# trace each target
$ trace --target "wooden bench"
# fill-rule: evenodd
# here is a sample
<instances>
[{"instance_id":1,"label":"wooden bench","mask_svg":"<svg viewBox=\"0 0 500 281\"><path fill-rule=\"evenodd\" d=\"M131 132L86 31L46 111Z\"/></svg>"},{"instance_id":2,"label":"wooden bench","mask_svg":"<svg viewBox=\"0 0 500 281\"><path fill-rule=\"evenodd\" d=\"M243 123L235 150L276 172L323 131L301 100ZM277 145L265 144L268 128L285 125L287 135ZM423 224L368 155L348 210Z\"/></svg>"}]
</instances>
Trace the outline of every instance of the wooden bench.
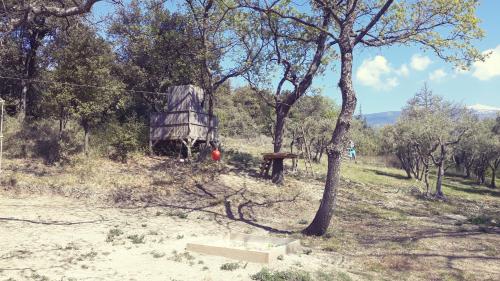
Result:
<instances>
[{"instance_id":1,"label":"wooden bench","mask_svg":"<svg viewBox=\"0 0 500 281\"><path fill-rule=\"evenodd\" d=\"M297 158L297 154L279 152L281 153L262 153L263 159L260 166L260 176L265 178L269 177L269 172L272 166L273 161L279 161L283 162L284 159L293 159Z\"/></svg>"}]
</instances>

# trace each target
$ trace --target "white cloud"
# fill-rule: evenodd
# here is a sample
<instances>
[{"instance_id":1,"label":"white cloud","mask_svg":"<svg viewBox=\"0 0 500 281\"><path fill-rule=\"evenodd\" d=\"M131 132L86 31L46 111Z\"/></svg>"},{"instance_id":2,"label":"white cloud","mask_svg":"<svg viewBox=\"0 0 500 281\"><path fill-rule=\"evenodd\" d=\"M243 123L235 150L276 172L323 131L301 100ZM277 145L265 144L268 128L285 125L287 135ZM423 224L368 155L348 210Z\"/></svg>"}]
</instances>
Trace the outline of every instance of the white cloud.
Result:
<instances>
[{"instance_id":1,"label":"white cloud","mask_svg":"<svg viewBox=\"0 0 500 281\"><path fill-rule=\"evenodd\" d=\"M397 78L395 77L391 77L393 78L388 78L386 81L386 86L389 88L393 88L399 85L399 82Z\"/></svg>"},{"instance_id":2,"label":"white cloud","mask_svg":"<svg viewBox=\"0 0 500 281\"><path fill-rule=\"evenodd\" d=\"M500 44L494 49L490 49L483 52L483 54L490 54L483 63L481 61L473 63L473 71L472 75L480 80L488 80L496 76L500 76Z\"/></svg>"},{"instance_id":3,"label":"white cloud","mask_svg":"<svg viewBox=\"0 0 500 281\"><path fill-rule=\"evenodd\" d=\"M386 77L390 74L394 72L394 71L389 64L386 58L382 56L376 56L372 59L368 59L364 60L358 69L356 73L356 77L360 82L362 84L366 86L372 87L378 90L387 90L395 87L399 84L396 77Z\"/></svg>"},{"instance_id":4,"label":"white cloud","mask_svg":"<svg viewBox=\"0 0 500 281\"><path fill-rule=\"evenodd\" d=\"M466 106L470 109L480 112L500 112L500 108L488 105L479 104L475 104L475 105Z\"/></svg>"},{"instance_id":5,"label":"white cloud","mask_svg":"<svg viewBox=\"0 0 500 281\"><path fill-rule=\"evenodd\" d=\"M402 64L404 65L400 65L402 66L396 70L396 74L400 75L398 76L408 77L409 75L409 69L407 65L408 64Z\"/></svg>"},{"instance_id":6,"label":"white cloud","mask_svg":"<svg viewBox=\"0 0 500 281\"><path fill-rule=\"evenodd\" d=\"M442 79L447 76L447 73L441 68L434 71L429 74L429 79L432 81L438 81Z\"/></svg>"},{"instance_id":7,"label":"white cloud","mask_svg":"<svg viewBox=\"0 0 500 281\"><path fill-rule=\"evenodd\" d=\"M419 54L414 54L411 59L410 66L414 69L418 71L422 71L426 69L432 62L430 58L426 56L423 56Z\"/></svg>"}]
</instances>

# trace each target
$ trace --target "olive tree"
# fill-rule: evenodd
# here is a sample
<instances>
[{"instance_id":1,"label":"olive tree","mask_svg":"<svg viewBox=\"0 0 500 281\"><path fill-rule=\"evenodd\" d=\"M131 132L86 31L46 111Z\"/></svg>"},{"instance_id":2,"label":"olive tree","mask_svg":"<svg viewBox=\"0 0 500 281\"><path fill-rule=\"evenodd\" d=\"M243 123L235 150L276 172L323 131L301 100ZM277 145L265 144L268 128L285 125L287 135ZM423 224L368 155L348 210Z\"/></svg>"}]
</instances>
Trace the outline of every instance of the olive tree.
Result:
<instances>
[{"instance_id":1,"label":"olive tree","mask_svg":"<svg viewBox=\"0 0 500 281\"><path fill-rule=\"evenodd\" d=\"M497 134L495 132L495 120L486 119L484 120L478 121L472 126L469 135L459 144L455 154L456 161L465 171L464 176L469 179L473 173L475 175L478 184L485 184L487 171L490 169L491 175L490 187L496 187L496 173L500 164L500 141Z\"/></svg>"},{"instance_id":2,"label":"olive tree","mask_svg":"<svg viewBox=\"0 0 500 281\"><path fill-rule=\"evenodd\" d=\"M242 0L255 6L260 6L265 13L272 13L279 17L292 19L310 28L320 31L318 35L327 34L329 42L336 47L339 54L340 73L339 86L342 98L342 107L327 150L328 164L324 193L318 210L312 222L303 232L308 235L323 235L327 231L334 209L340 177L341 156L345 148L345 138L350 128L357 100L352 80L353 62L356 49L388 46L417 44L429 49L442 59L462 65L468 65L482 56L473 45L473 40L482 37L483 33L479 26L479 21L475 14L478 1L472 0L443 1L423 0L411 1L379 0L310 0L308 6L301 3L294 7L293 3L278 0L273 2ZM317 19L327 14L327 26L317 25ZM277 8L283 5L289 5L293 7L284 12ZM295 11L305 11L300 13Z\"/></svg>"},{"instance_id":3,"label":"olive tree","mask_svg":"<svg viewBox=\"0 0 500 281\"><path fill-rule=\"evenodd\" d=\"M293 19L282 17L276 14L286 13L290 8L286 6L275 6L278 12L274 13L269 12L270 7L256 3L240 2L240 8L247 8L261 13L261 22L263 31L261 35L261 42L269 41L264 57L265 61L260 68L255 67L256 73L252 72L253 76L247 74L247 79L254 88L261 87L274 94L271 99L262 97L275 112L275 120L273 128L273 151L276 153L281 151L286 127L286 121L293 107L306 93L310 92L313 78L324 71L324 67L333 54L330 50L333 42L329 42L327 34L303 25ZM273 161L272 174L272 182L280 184L283 180L283 161ZM320 16L314 19L314 23L323 28L328 28L331 20L329 11L324 10Z\"/></svg>"},{"instance_id":4,"label":"olive tree","mask_svg":"<svg viewBox=\"0 0 500 281\"><path fill-rule=\"evenodd\" d=\"M393 125L388 125L381 129L381 151L382 153L396 156L400 164L400 168L405 171L408 179L414 178L418 180L422 180L424 175L423 170L423 164L415 145L412 141L411 126L408 122L404 122L400 119Z\"/></svg>"}]
</instances>

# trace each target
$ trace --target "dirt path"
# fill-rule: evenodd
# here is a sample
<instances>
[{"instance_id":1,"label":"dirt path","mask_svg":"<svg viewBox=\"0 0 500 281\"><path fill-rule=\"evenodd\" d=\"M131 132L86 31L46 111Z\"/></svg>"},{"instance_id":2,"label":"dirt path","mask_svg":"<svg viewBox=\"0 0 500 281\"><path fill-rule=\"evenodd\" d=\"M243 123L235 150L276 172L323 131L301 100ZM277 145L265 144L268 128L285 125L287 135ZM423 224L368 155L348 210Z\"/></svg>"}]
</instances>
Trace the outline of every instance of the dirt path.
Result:
<instances>
[{"instance_id":1,"label":"dirt path","mask_svg":"<svg viewBox=\"0 0 500 281\"><path fill-rule=\"evenodd\" d=\"M188 217L167 215L165 209L153 208L125 209L90 207L76 201L54 197L33 197L16 199L0 197L0 280L250 280L250 275L259 271L263 265L240 263L242 268L232 271L220 270L221 265L235 261L226 259L184 252L186 243L206 236L220 236L232 230L243 230L244 226L236 224L227 225L215 222L204 214L190 213ZM284 268L299 266L311 271L326 265L321 256L301 255L287 256L284 260L276 261L272 268Z\"/></svg>"}]
</instances>

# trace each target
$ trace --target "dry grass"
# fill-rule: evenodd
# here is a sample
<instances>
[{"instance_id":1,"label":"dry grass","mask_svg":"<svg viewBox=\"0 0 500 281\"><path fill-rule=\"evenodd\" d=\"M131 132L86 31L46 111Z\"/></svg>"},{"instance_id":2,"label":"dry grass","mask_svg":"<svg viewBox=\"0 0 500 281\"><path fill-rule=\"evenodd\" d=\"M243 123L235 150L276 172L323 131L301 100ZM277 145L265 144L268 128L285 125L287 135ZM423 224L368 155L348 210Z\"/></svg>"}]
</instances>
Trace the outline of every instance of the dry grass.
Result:
<instances>
[{"instance_id":1,"label":"dry grass","mask_svg":"<svg viewBox=\"0 0 500 281\"><path fill-rule=\"evenodd\" d=\"M402 171L384 166L371 159L366 163L345 163L342 169L343 180L339 192L337 208L328 234L320 238L301 236L300 231L313 217L320 200L323 184L321 180L325 172L324 164L315 165L317 180L288 175L284 186L278 187L255 176L254 161L258 161L260 153L269 151L269 147L259 145L259 140L249 147L236 140L227 140L224 148L233 151L225 164L184 164L172 159L157 157L153 158L134 156L127 165L102 159L92 160L80 159L71 166L46 166L35 160L7 160L1 186L6 194L54 194L62 196L109 203L119 206L155 206L167 209L161 213L172 214L172 219L190 222L202 218L234 228L235 222L240 231L268 231L276 235L290 235L301 238L305 249L311 257L319 258L338 275L340 280L429 280L499 280L500 248L500 231L497 225L500 219L500 195L497 191L469 185L461 179L448 178L444 190L450 201L445 202L422 199L412 193L412 188L419 188L419 183L405 179ZM241 166L237 161L245 161Z\"/></svg>"}]
</instances>

